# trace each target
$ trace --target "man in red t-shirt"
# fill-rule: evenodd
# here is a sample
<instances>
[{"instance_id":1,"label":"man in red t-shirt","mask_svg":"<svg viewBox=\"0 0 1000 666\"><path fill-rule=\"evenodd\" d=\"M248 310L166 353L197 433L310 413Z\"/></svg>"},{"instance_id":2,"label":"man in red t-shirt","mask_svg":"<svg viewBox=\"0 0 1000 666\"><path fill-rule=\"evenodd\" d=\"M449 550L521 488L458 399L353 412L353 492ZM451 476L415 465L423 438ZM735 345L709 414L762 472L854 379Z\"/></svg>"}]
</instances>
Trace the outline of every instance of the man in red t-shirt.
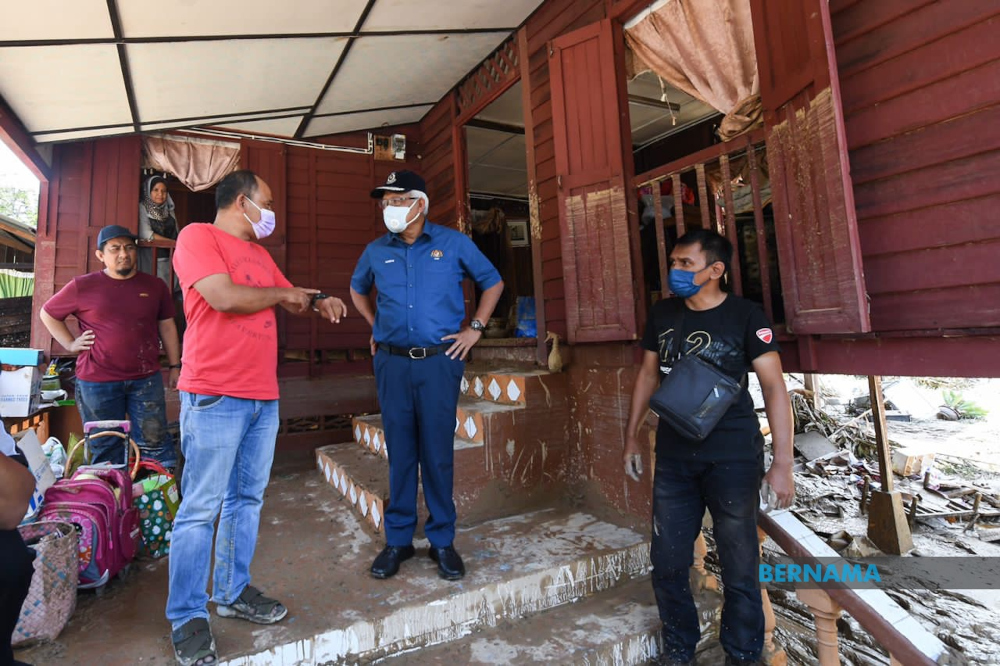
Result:
<instances>
[{"instance_id":1,"label":"man in red t-shirt","mask_svg":"<svg viewBox=\"0 0 1000 666\"><path fill-rule=\"evenodd\" d=\"M143 458L156 460L169 469L177 465L176 445L167 430L163 381L159 356L161 339L170 365L169 382L171 389L176 387L180 365L180 350L171 295L165 284L154 275L138 272L136 238L134 233L119 225L110 225L99 231L96 256L106 266L103 270L76 277L43 305L39 317L54 338L67 350L77 353L75 399L83 421L124 420L127 415L131 423L131 436L138 445ZM90 442L93 463L123 463L128 453L121 438L103 437ZM82 334L75 338L64 321L70 314L76 317Z\"/></svg>"},{"instance_id":2,"label":"man in red t-shirt","mask_svg":"<svg viewBox=\"0 0 1000 666\"><path fill-rule=\"evenodd\" d=\"M181 395L181 447L185 458L184 497L173 527L166 615L172 626L172 641L178 662L184 666L216 662L217 656L209 624L206 593L212 557L214 523L218 517L212 597L219 616L244 619L261 624L278 623L287 613L287 608L250 585L250 567L256 544L261 506L272 463L278 426L277 333L274 305L280 305L292 313L303 313L311 307L332 323L347 315L343 300L294 286L283 276L266 249L254 241L272 234L276 223L270 187L250 171L236 171L217 185L215 224L190 224L179 233L173 261L183 292L186 321L184 365L179 384Z\"/></svg>"}]
</instances>

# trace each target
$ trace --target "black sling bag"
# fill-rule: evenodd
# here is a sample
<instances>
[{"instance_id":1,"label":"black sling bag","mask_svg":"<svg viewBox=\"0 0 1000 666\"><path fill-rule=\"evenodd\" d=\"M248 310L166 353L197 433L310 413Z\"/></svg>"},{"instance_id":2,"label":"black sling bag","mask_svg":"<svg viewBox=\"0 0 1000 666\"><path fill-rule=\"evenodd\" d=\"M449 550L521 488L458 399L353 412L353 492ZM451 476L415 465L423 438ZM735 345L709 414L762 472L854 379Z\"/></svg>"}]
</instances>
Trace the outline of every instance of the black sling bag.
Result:
<instances>
[{"instance_id":1,"label":"black sling bag","mask_svg":"<svg viewBox=\"0 0 1000 666\"><path fill-rule=\"evenodd\" d=\"M665 377L651 398L649 404L650 409L686 439L701 442L708 436L739 396L744 387L745 376L738 382L715 366L701 359L695 354L681 355L683 335L684 311L682 309L676 337L676 350L670 372Z\"/></svg>"}]
</instances>

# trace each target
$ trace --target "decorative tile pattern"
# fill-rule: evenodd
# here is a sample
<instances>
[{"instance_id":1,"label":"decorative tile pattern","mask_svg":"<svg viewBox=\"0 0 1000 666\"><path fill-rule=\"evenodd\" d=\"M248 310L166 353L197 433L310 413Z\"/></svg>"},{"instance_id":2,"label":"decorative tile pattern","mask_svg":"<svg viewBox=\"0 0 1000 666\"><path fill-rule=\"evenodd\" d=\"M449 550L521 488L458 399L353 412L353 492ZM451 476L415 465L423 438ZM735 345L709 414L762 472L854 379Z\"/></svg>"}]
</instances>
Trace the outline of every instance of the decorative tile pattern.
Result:
<instances>
[{"instance_id":1,"label":"decorative tile pattern","mask_svg":"<svg viewBox=\"0 0 1000 666\"><path fill-rule=\"evenodd\" d=\"M489 384L488 389L489 393L494 401L498 400L502 393L502 390L499 384L495 378L492 378Z\"/></svg>"},{"instance_id":2,"label":"decorative tile pattern","mask_svg":"<svg viewBox=\"0 0 1000 666\"><path fill-rule=\"evenodd\" d=\"M511 379L507 386L507 396L511 401L516 403L520 397L521 397L522 393L515 380Z\"/></svg>"},{"instance_id":3,"label":"decorative tile pattern","mask_svg":"<svg viewBox=\"0 0 1000 666\"><path fill-rule=\"evenodd\" d=\"M462 394L468 394L470 386L468 379L463 376L461 383L461 388L460 390Z\"/></svg>"},{"instance_id":4,"label":"decorative tile pattern","mask_svg":"<svg viewBox=\"0 0 1000 666\"><path fill-rule=\"evenodd\" d=\"M360 443L362 434L360 425L356 425L354 431L354 437L356 442Z\"/></svg>"},{"instance_id":5,"label":"decorative tile pattern","mask_svg":"<svg viewBox=\"0 0 1000 666\"><path fill-rule=\"evenodd\" d=\"M371 443L371 433L370 429L366 428L364 432L364 443L366 447L370 447Z\"/></svg>"},{"instance_id":6,"label":"decorative tile pattern","mask_svg":"<svg viewBox=\"0 0 1000 666\"><path fill-rule=\"evenodd\" d=\"M371 512L372 520L376 528L380 530L381 528L381 520L382 518L378 503L373 498L371 508Z\"/></svg>"},{"instance_id":7,"label":"decorative tile pattern","mask_svg":"<svg viewBox=\"0 0 1000 666\"><path fill-rule=\"evenodd\" d=\"M362 492L359 495L359 499L358 506L361 512L363 517L367 517L369 509L367 500L366 493Z\"/></svg>"},{"instance_id":8,"label":"decorative tile pattern","mask_svg":"<svg viewBox=\"0 0 1000 666\"><path fill-rule=\"evenodd\" d=\"M475 379L475 383L474 388L475 394L478 398L482 398L484 393L484 387L483 382L481 377L477 376Z\"/></svg>"},{"instance_id":9,"label":"decorative tile pattern","mask_svg":"<svg viewBox=\"0 0 1000 666\"><path fill-rule=\"evenodd\" d=\"M382 444L380 435L381 433L377 430L373 440L373 451L376 453L380 453Z\"/></svg>"},{"instance_id":10,"label":"decorative tile pattern","mask_svg":"<svg viewBox=\"0 0 1000 666\"><path fill-rule=\"evenodd\" d=\"M472 416L468 416L465 422L465 432L469 440L470 439L475 439L478 432L474 418Z\"/></svg>"}]
</instances>

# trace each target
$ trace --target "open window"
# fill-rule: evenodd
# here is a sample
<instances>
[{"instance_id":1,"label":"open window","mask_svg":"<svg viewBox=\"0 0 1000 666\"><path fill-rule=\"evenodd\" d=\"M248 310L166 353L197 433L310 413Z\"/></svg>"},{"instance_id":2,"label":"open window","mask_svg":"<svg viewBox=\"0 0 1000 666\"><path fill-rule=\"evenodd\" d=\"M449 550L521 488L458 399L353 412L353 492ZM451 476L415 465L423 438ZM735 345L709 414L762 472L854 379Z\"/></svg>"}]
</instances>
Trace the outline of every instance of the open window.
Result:
<instances>
[{"instance_id":1,"label":"open window","mask_svg":"<svg viewBox=\"0 0 1000 666\"><path fill-rule=\"evenodd\" d=\"M531 244L535 242L528 231L529 214L527 160L521 83L517 82L465 124L471 235L477 246L499 271L506 286L485 333L487 339L524 339L526 344L534 344L537 332L530 329L531 321L528 317L534 310L534 281Z\"/></svg>"},{"instance_id":2,"label":"open window","mask_svg":"<svg viewBox=\"0 0 1000 666\"><path fill-rule=\"evenodd\" d=\"M644 293L652 302L666 296L667 258L677 238L692 227L713 228L733 242L734 256L724 289L761 303L772 320L784 321L765 144L756 89L756 64L749 7L745 0L728 9L722 4L693 11L689 2L655 2L624 26L626 47L625 74L628 80L629 110L639 219ZM727 22L712 14L730 11Z\"/></svg>"}]
</instances>

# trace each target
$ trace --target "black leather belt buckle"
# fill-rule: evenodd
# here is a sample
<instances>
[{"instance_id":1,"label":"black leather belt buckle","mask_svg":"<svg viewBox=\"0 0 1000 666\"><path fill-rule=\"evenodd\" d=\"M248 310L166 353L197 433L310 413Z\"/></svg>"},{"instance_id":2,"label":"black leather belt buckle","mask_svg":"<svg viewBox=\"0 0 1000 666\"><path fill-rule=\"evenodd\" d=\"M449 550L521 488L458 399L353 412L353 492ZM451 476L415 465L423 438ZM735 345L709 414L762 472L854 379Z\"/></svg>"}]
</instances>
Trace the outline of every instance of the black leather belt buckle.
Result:
<instances>
[{"instance_id":1,"label":"black leather belt buckle","mask_svg":"<svg viewBox=\"0 0 1000 666\"><path fill-rule=\"evenodd\" d=\"M410 358L415 360L419 360L427 358L427 348L421 347L417 348L411 348L407 351Z\"/></svg>"}]
</instances>

